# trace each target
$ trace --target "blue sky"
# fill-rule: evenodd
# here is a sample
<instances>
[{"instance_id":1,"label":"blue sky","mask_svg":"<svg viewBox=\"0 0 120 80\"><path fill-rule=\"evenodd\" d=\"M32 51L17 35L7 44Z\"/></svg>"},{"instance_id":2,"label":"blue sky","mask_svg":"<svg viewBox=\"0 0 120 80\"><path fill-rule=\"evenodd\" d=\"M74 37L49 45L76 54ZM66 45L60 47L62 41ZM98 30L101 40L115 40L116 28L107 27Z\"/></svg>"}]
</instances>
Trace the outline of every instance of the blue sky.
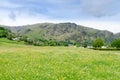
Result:
<instances>
[{"instance_id":1,"label":"blue sky","mask_svg":"<svg viewBox=\"0 0 120 80\"><path fill-rule=\"evenodd\" d=\"M82 25L94 28L103 30L107 30L111 31L115 33L120 32L120 0L1 0L0 5L0 24L7 25L16 25L14 26L21 25L33 24L37 23L50 22L56 23L63 22L72 22Z\"/></svg>"}]
</instances>

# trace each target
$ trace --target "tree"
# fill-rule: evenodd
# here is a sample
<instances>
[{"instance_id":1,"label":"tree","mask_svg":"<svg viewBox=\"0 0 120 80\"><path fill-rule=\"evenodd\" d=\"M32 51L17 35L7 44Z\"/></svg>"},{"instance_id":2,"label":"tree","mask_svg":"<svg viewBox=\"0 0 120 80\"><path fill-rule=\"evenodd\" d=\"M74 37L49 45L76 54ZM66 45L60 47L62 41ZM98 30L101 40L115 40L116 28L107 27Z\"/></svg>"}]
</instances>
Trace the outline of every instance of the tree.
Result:
<instances>
[{"instance_id":1,"label":"tree","mask_svg":"<svg viewBox=\"0 0 120 80\"><path fill-rule=\"evenodd\" d=\"M7 39L11 40L16 37L16 35L10 31L8 31Z\"/></svg>"},{"instance_id":2,"label":"tree","mask_svg":"<svg viewBox=\"0 0 120 80\"><path fill-rule=\"evenodd\" d=\"M97 48L101 48L104 44L104 41L100 38L99 38L95 40L93 44L93 47Z\"/></svg>"},{"instance_id":3,"label":"tree","mask_svg":"<svg viewBox=\"0 0 120 80\"><path fill-rule=\"evenodd\" d=\"M111 44L112 47L120 48L120 37L119 39L115 39Z\"/></svg>"},{"instance_id":4,"label":"tree","mask_svg":"<svg viewBox=\"0 0 120 80\"><path fill-rule=\"evenodd\" d=\"M6 29L2 27L0 27L0 37L7 37L8 33L7 29Z\"/></svg>"},{"instance_id":5,"label":"tree","mask_svg":"<svg viewBox=\"0 0 120 80\"><path fill-rule=\"evenodd\" d=\"M50 39L49 41L49 45L52 46L56 46L56 44L55 40Z\"/></svg>"},{"instance_id":6,"label":"tree","mask_svg":"<svg viewBox=\"0 0 120 80\"><path fill-rule=\"evenodd\" d=\"M86 39L84 39L82 43L82 45L85 49L89 44L89 41Z\"/></svg>"}]
</instances>

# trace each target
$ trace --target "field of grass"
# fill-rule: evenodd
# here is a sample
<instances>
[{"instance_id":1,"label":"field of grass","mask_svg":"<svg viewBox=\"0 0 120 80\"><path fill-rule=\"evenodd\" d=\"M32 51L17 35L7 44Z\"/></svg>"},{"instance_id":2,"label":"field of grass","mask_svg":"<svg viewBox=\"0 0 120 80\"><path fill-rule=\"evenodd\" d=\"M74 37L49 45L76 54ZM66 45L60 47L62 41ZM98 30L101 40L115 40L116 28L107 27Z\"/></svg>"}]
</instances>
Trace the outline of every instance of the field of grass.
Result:
<instances>
[{"instance_id":1,"label":"field of grass","mask_svg":"<svg viewBox=\"0 0 120 80\"><path fill-rule=\"evenodd\" d=\"M8 40L4 39L0 39L0 80L119 80L120 78L120 51L99 51L88 49L83 48L63 47L42 47L30 46L18 43L19 42L12 42Z\"/></svg>"}]
</instances>

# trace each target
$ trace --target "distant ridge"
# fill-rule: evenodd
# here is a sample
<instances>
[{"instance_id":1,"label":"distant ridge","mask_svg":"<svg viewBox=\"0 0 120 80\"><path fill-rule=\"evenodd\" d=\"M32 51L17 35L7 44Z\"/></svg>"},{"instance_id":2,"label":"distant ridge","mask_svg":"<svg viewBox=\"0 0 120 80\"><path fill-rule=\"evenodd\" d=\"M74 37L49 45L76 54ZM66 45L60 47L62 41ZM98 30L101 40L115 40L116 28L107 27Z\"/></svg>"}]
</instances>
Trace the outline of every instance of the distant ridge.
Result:
<instances>
[{"instance_id":1,"label":"distant ridge","mask_svg":"<svg viewBox=\"0 0 120 80\"><path fill-rule=\"evenodd\" d=\"M58 41L62 41L69 40L75 42L81 42L85 40L87 40L91 42L95 40L97 38L103 38L105 42L110 43L112 41L113 41L114 38L120 38L120 33L114 34L112 32L105 30L100 30L87 27L75 24L76 23L71 23L67 22L69 23L55 23L57 24L53 23L41 23L30 25L19 26L9 27L9 29L13 30L11 31L17 34L17 35L24 36L22 35L28 36L28 37L33 39L35 38L39 39L38 38L50 39L54 39Z\"/></svg>"}]
</instances>

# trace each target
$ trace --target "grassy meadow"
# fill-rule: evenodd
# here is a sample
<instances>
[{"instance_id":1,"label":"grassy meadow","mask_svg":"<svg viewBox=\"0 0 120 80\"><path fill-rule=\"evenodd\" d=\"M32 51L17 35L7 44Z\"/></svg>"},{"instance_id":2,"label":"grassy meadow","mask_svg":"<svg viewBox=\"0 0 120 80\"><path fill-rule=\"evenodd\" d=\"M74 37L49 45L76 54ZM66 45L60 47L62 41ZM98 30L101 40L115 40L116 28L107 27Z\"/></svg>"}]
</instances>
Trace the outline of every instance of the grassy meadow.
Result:
<instances>
[{"instance_id":1,"label":"grassy meadow","mask_svg":"<svg viewBox=\"0 0 120 80\"><path fill-rule=\"evenodd\" d=\"M120 78L120 51L101 51L82 48L66 47L52 47L46 46L48 47L43 47L24 45L23 42L10 41L6 39L0 39L0 80L119 80Z\"/></svg>"}]
</instances>

